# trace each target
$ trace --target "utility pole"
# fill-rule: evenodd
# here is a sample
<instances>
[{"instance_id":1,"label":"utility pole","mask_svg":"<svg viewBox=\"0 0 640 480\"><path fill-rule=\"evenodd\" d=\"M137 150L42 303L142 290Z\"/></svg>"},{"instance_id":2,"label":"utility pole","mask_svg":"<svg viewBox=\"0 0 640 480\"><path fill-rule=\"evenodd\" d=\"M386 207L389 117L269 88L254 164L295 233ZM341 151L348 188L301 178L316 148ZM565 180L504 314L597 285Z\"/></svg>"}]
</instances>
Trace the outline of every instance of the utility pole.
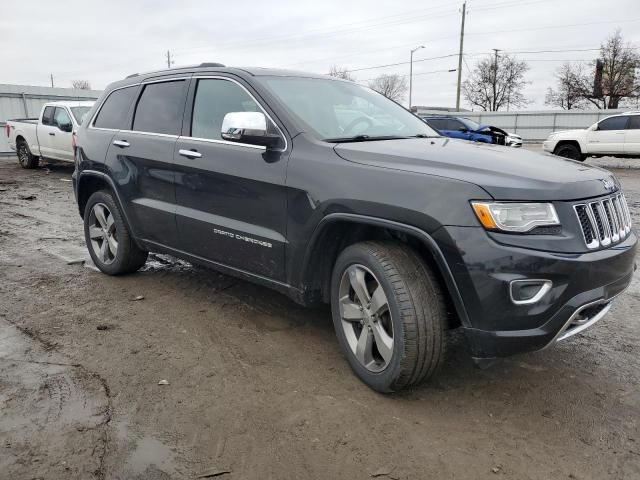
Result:
<instances>
[{"instance_id":1,"label":"utility pole","mask_svg":"<svg viewBox=\"0 0 640 480\"><path fill-rule=\"evenodd\" d=\"M419 46L411 50L410 57L410 63L409 84L409 111L411 111L412 103L412 71L413 59L413 55L417 50L425 48L424 44Z\"/></svg>"},{"instance_id":2,"label":"utility pole","mask_svg":"<svg viewBox=\"0 0 640 480\"><path fill-rule=\"evenodd\" d=\"M170 52L170 50L167 50L166 54L167 64L167 68L171 68L171 65L175 63Z\"/></svg>"},{"instance_id":3,"label":"utility pole","mask_svg":"<svg viewBox=\"0 0 640 480\"><path fill-rule=\"evenodd\" d=\"M460 107L461 80L462 72L463 51L464 35L465 22L466 12L466 2L467 1L463 2L462 11L461 25L460 36L459 51L458 66L457 87L456 96L456 110L459 111Z\"/></svg>"},{"instance_id":4,"label":"utility pole","mask_svg":"<svg viewBox=\"0 0 640 480\"><path fill-rule=\"evenodd\" d=\"M497 110L496 104L497 86L498 62L498 56L500 49L494 49L494 61L493 74L492 89L493 93L492 102L492 112Z\"/></svg>"},{"instance_id":5,"label":"utility pole","mask_svg":"<svg viewBox=\"0 0 640 480\"><path fill-rule=\"evenodd\" d=\"M52 72L50 75L51 85L52 89L54 86L54 80Z\"/></svg>"}]
</instances>

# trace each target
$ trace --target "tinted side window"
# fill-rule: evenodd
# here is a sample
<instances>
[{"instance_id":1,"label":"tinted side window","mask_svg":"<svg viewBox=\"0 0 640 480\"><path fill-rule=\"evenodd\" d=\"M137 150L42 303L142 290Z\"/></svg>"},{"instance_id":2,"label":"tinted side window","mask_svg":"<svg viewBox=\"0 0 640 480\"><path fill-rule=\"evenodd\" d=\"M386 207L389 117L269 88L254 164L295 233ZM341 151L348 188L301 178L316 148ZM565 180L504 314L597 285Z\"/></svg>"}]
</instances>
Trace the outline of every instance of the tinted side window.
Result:
<instances>
[{"instance_id":1,"label":"tinted side window","mask_svg":"<svg viewBox=\"0 0 640 480\"><path fill-rule=\"evenodd\" d=\"M133 86L114 91L110 94L102 106L94 122L94 126L98 128L123 129L128 129L128 125L125 124L131 104L134 100L134 97L137 87Z\"/></svg>"},{"instance_id":2,"label":"tinted side window","mask_svg":"<svg viewBox=\"0 0 640 480\"><path fill-rule=\"evenodd\" d=\"M458 120L454 119L449 119L448 122L448 130L452 130L457 131L463 128L466 128L464 124Z\"/></svg>"},{"instance_id":3,"label":"tinted side window","mask_svg":"<svg viewBox=\"0 0 640 480\"><path fill-rule=\"evenodd\" d=\"M67 125L72 123L68 113L65 109L60 107L56 107L53 120L53 125L59 127L62 125L68 124Z\"/></svg>"},{"instance_id":4,"label":"tinted side window","mask_svg":"<svg viewBox=\"0 0 640 480\"><path fill-rule=\"evenodd\" d=\"M52 106L47 106L44 111L42 120L42 124L45 125L52 125L54 107Z\"/></svg>"},{"instance_id":5,"label":"tinted side window","mask_svg":"<svg viewBox=\"0 0 640 480\"><path fill-rule=\"evenodd\" d=\"M248 111L253 112L260 112L260 108L248 93L238 85L230 81L218 79L202 79L198 81L194 102L191 129L191 137L221 140L221 128L224 117L227 113ZM268 125L269 131L275 131L274 125Z\"/></svg>"},{"instance_id":6,"label":"tinted side window","mask_svg":"<svg viewBox=\"0 0 640 480\"><path fill-rule=\"evenodd\" d=\"M427 120L428 125L438 130L447 130L447 119L431 119Z\"/></svg>"},{"instance_id":7,"label":"tinted side window","mask_svg":"<svg viewBox=\"0 0 640 480\"><path fill-rule=\"evenodd\" d=\"M629 118L629 123L627 127L627 129L640 129L640 115L634 115Z\"/></svg>"},{"instance_id":8,"label":"tinted side window","mask_svg":"<svg viewBox=\"0 0 640 480\"><path fill-rule=\"evenodd\" d=\"M613 117L606 119L602 121L598 124L598 130L621 130L625 129L628 117L624 116L616 116L618 117Z\"/></svg>"},{"instance_id":9,"label":"tinted side window","mask_svg":"<svg viewBox=\"0 0 640 480\"><path fill-rule=\"evenodd\" d=\"M148 132L166 134L179 135L181 126L184 108L185 81L169 81L167 82L149 84L145 86L137 105L133 125L133 130L143 132Z\"/></svg>"}]
</instances>

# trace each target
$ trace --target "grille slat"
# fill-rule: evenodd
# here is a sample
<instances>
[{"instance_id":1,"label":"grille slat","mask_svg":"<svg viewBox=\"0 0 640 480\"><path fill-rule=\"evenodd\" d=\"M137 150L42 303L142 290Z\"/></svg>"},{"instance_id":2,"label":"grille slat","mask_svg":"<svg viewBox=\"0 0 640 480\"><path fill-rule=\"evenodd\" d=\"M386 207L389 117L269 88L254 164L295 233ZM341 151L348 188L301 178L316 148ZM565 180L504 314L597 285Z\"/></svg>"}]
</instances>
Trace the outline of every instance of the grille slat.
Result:
<instances>
[{"instance_id":1,"label":"grille slat","mask_svg":"<svg viewBox=\"0 0 640 480\"><path fill-rule=\"evenodd\" d=\"M621 192L589 203L573 205L581 228L585 243L588 249L603 248L621 241L625 239L629 234L631 230L631 217L625 197Z\"/></svg>"}]
</instances>

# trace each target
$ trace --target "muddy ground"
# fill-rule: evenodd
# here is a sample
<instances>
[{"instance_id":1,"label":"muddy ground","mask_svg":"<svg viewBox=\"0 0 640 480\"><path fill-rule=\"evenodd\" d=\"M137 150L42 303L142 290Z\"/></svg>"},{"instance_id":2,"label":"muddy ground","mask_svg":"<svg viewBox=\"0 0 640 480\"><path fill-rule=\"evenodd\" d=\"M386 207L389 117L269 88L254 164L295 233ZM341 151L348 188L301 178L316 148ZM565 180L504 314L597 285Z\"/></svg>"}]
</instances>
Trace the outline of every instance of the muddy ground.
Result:
<instances>
[{"instance_id":1,"label":"muddy ground","mask_svg":"<svg viewBox=\"0 0 640 480\"><path fill-rule=\"evenodd\" d=\"M52 164L33 171L21 169L14 159L0 159L0 479L189 479L193 478L254 479L607 479L639 479L640 471L640 274L604 320L588 331L550 350L509 358L486 370L475 369L460 334L450 334L448 362L435 380L411 391L389 396L378 395L358 381L339 352L328 309L304 310L277 293L166 257L153 257L143 272L125 277L111 278L75 262L86 257L80 220L73 199L70 165ZM615 169L628 195L636 225L640 224L640 169Z\"/></svg>"}]
</instances>

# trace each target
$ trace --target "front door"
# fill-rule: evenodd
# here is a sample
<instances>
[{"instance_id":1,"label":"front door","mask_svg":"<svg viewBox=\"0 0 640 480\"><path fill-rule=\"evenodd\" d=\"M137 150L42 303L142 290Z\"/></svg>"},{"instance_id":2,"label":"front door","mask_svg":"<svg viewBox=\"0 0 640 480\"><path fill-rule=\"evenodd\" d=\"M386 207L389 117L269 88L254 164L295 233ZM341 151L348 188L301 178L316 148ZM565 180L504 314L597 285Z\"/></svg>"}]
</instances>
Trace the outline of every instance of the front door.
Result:
<instances>
[{"instance_id":1,"label":"front door","mask_svg":"<svg viewBox=\"0 0 640 480\"><path fill-rule=\"evenodd\" d=\"M187 105L183 135L178 139L175 151L176 187L176 219L181 244L189 253L216 263L271 279L284 280L284 261L286 238L286 204L285 177L289 150L273 152L259 146L229 142L221 139L221 128L224 116L230 112L261 111L269 115L243 85L228 77L193 78ZM270 119L272 131L281 132Z\"/></svg>"},{"instance_id":2,"label":"front door","mask_svg":"<svg viewBox=\"0 0 640 480\"><path fill-rule=\"evenodd\" d=\"M40 153L44 158L53 156L54 152L54 148L55 136L58 129L54 124L54 118L55 106L48 106L44 109L41 121L37 127L37 139L39 146ZM32 152L36 149L32 146Z\"/></svg>"},{"instance_id":3,"label":"front door","mask_svg":"<svg viewBox=\"0 0 640 480\"><path fill-rule=\"evenodd\" d=\"M640 115L633 115L629 117L629 120L625 134L625 140L624 153L632 155L640 155Z\"/></svg>"},{"instance_id":4,"label":"front door","mask_svg":"<svg viewBox=\"0 0 640 480\"><path fill-rule=\"evenodd\" d=\"M54 113L53 122L54 130L53 128L52 142L51 146L52 150L50 154L51 157L60 160L73 161L72 134L70 131L73 125L70 115L66 108L62 107L56 107Z\"/></svg>"},{"instance_id":5,"label":"front door","mask_svg":"<svg viewBox=\"0 0 640 480\"><path fill-rule=\"evenodd\" d=\"M626 125L628 120L628 116L615 116L604 119L597 124L597 129L588 131L586 136L587 140L587 153L594 154L610 154L623 153L624 149L625 133Z\"/></svg>"}]
</instances>

